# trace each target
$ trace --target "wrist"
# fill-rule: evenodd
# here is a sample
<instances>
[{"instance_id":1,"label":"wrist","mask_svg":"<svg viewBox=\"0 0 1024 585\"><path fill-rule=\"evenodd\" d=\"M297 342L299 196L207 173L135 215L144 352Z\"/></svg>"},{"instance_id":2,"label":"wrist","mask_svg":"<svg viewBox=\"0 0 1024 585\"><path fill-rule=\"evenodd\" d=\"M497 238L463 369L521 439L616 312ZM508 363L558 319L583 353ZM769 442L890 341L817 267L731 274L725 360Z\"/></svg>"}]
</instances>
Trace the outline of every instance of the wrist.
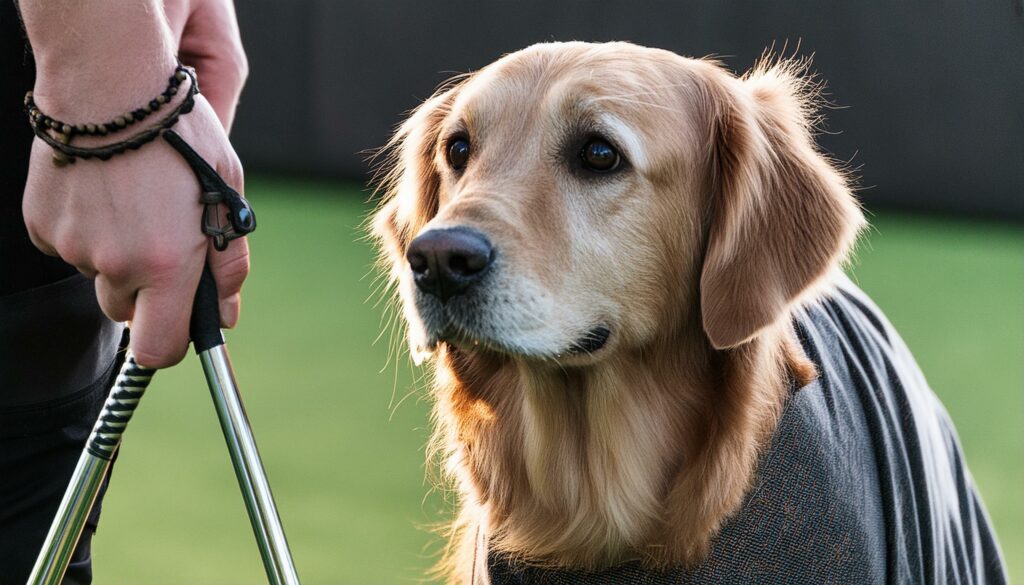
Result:
<instances>
[{"instance_id":1,"label":"wrist","mask_svg":"<svg viewBox=\"0 0 1024 585\"><path fill-rule=\"evenodd\" d=\"M178 66L168 80L168 84L164 91L141 107L123 114L108 122L100 123L72 123L49 116L38 107L31 92L25 97L25 106L30 123L37 137L54 149L54 163L61 166L74 162L76 158L107 160L113 156L137 149L159 136L162 130L169 129L177 123L180 116L191 112L198 89L192 68ZM160 120L145 125L151 115L162 112ZM108 140L108 136L117 136L116 141L97 144L96 140ZM136 129L137 123L142 123L142 128Z\"/></svg>"},{"instance_id":2,"label":"wrist","mask_svg":"<svg viewBox=\"0 0 1024 585\"><path fill-rule=\"evenodd\" d=\"M170 35L160 4L150 1L139 3L101 2L78 0L68 3L59 1L42 3L36 2L22 3L23 17L36 62L36 82L33 90L37 104L53 117L76 122L95 122L107 119L138 106L163 90L177 63Z\"/></svg>"}]
</instances>

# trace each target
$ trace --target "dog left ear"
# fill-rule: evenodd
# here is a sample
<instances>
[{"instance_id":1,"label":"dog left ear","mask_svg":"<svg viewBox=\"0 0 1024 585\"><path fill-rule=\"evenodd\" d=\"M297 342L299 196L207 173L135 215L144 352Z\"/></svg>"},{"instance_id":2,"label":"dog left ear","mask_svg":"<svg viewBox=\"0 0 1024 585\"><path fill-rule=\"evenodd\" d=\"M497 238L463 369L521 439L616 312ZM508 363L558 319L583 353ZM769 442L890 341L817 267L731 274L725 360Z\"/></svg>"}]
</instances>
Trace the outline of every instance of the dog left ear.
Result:
<instances>
[{"instance_id":1,"label":"dog left ear","mask_svg":"<svg viewBox=\"0 0 1024 585\"><path fill-rule=\"evenodd\" d=\"M712 109L713 173L712 214L701 280L701 305L704 330L715 349L731 348L746 343L786 314L789 308L847 254L865 220L843 174L817 150L812 134L816 87L805 77L803 64L782 61L763 64L740 80L715 67L708 90Z\"/></svg>"}]
</instances>

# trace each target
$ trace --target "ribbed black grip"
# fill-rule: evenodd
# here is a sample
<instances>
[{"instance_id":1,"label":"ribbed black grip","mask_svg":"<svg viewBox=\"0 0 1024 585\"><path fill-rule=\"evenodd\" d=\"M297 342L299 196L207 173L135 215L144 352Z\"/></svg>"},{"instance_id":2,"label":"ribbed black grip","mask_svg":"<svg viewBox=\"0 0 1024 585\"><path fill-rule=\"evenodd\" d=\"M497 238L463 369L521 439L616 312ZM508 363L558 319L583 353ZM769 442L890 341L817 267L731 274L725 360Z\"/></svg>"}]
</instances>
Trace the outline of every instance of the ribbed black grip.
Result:
<instances>
[{"instance_id":1,"label":"ribbed black grip","mask_svg":"<svg viewBox=\"0 0 1024 585\"><path fill-rule=\"evenodd\" d=\"M121 441L122 435L150 381L156 370L139 366L133 355L129 352L87 443L87 450L90 454L108 461L112 459Z\"/></svg>"},{"instance_id":2,"label":"ribbed black grip","mask_svg":"<svg viewBox=\"0 0 1024 585\"><path fill-rule=\"evenodd\" d=\"M190 324L190 336L197 354L224 343L220 328L220 320L218 292L212 273L207 264L203 271L194 301Z\"/></svg>"}]
</instances>

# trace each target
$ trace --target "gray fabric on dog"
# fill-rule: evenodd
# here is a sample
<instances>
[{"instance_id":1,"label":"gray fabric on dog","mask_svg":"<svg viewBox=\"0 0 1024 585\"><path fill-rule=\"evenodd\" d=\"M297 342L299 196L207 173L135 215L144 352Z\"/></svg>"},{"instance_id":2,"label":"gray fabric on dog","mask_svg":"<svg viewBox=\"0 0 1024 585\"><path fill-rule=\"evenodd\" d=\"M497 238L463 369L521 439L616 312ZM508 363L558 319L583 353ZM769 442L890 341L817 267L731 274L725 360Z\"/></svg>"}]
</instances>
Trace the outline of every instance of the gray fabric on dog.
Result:
<instances>
[{"instance_id":1,"label":"gray fabric on dog","mask_svg":"<svg viewBox=\"0 0 1024 585\"><path fill-rule=\"evenodd\" d=\"M633 583L653 585L727 584L872 584L999 585L1007 583L1006 571L990 522L966 466L953 425L899 336L873 303L847 279L833 295L797 313L795 324L801 343L822 374L816 381L798 390L787 405L771 446L760 462L758 477L742 508L725 524L706 560L693 570L646 571L636 562L593 573L548 570L516 563L492 551L476 575L489 574L492 585L595 585Z\"/></svg>"}]
</instances>

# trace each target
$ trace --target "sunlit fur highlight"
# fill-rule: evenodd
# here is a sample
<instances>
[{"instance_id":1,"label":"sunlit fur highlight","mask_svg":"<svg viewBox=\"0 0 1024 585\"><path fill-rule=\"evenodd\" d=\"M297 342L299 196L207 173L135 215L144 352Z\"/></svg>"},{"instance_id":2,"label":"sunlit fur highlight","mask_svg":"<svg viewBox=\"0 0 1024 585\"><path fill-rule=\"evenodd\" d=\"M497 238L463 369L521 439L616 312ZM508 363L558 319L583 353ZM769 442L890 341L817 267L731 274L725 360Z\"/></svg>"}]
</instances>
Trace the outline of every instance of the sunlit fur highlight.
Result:
<instances>
[{"instance_id":1,"label":"sunlit fur highlight","mask_svg":"<svg viewBox=\"0 0 1024 585\"><path fill-rule=\"evenodd\" d=\"M447 532L449 543L440 570L451 583L470 583L483 534L489 548L538 565L593 569L636 558L651 566L694 565L704 557L723 522L741 505L792 384L805 385L816 373L796 341L788 318L791 310L828 286L828 275L845 256L864 221L841 170L817 151L813 139L818 86L808 79L805 62L768 59L739 79L716 63L626 44L555 43L532 46L443 88L408 117L389 145L380 186L382 201L372 223L384 269L401 302L413 351L432 360L433 434L428 451L458 493L457 514ZM411 240L426 228L466 224L487 233L507 260L494 279L512 292L503 312L523 310L524 291L538 290L584 323L598 304L614 335L596 355L566 357L553 345L531 354L520 353L523 331L487 332L480 345L423 344L432 334L422 311L439 309L415 290L404 255ZM580 183L548 149L515 150L571 131L573 116L586 117L594 110L635 133L627 138L645 149L626 176L603 183ZM463 177L446 171L439 140L454 126L470 128L476 149ZM580 334L571 320L551 322L539 335L558 341ZM476 319L502 319L484 307ZM513 159L495 158L502 149L517 153Z\"/></svg>"}]
</instances>

